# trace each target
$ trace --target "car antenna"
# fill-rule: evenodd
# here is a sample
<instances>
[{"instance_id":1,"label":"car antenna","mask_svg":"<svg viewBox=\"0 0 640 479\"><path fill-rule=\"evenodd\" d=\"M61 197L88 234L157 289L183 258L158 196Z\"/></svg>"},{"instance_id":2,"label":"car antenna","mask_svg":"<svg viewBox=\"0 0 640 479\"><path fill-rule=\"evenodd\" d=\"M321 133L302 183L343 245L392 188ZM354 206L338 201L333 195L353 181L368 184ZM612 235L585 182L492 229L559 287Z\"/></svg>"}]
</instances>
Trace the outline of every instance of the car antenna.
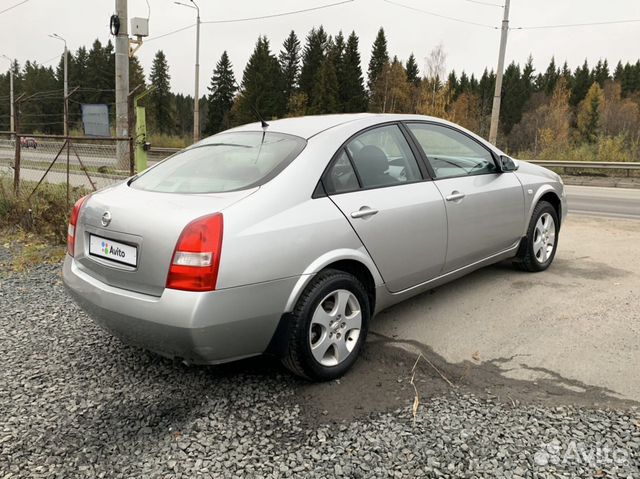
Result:
<instances>
[{"instance_id":1,"label":"car antenna","mask_svg":"<svg viewBox=\"0 0 640 479\"><path fill-rule=\"evenodd\" d=\"M262 147L264 143L265 138L267 129L270 125L263 119L258 110L255 106L252 106L252 109L260 121L261 122L261 126L263 131L261 141L256 158L254 162L255 165L257 163L261 153Z\"/></svg>"},{"instance_id":2,"label":"car antenna","mask_svg":"<svg viewBox=\"0 0 640 479\"><path fill-rule=\"evenodd\" d=\"M260 114L258 110L255 106L252 106L251 108L258 119L260 120L262 129L263 129L263 132L266 132L266 130L269 126L269 125L263 118Z\"/></svg>"}]
</instances>

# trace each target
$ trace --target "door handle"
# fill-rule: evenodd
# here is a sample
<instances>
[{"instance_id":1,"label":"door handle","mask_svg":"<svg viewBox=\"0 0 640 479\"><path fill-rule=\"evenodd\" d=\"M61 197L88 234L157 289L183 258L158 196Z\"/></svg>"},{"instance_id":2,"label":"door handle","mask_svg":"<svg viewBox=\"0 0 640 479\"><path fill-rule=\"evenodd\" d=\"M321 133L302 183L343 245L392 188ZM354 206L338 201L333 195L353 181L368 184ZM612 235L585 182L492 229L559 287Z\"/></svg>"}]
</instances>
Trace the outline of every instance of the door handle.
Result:
<instances>
[{"instance_id":1,"label":"door handle","mask_svg":"<svg viewBox=\"0 0 640 479\"><path fill-rule=\"evenodd\" d=\"M462 200L466 195L458 191L454 190L452 193L444 198L448 201L455 201Z\"/></svg>"},{"instance_id":2,"label":"door handle","mask_svg":"<svg viewBox=\"0 0 640 479\"><path fill-rule=\"evenodd\" d=\"M374 215L378 213L378 210L369 208L370 207L364 206L357 211L351 213L350 216L355 219L356 218L365 218Z\"/></svg>"}]
</instances>

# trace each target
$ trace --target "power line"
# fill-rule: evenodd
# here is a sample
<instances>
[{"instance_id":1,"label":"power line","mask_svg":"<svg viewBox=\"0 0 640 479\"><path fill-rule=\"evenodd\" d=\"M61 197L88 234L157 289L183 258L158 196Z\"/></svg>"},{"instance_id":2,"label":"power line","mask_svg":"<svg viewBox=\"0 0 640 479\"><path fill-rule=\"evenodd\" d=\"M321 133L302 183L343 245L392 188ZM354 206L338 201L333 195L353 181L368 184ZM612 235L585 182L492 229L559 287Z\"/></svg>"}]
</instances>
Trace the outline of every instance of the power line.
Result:
<instances>
[{"instance_id":1,"label":"power line","mask_svg":"<svg viewBox=\"0 0 640 479\"><path fill-rule=\"evenodd\" d=\"M146 43L171 35L194 27L196 24L194 23L187 26L183 27L177 29L157 36L146 39L145 42Z\"/></svg>"},{"instance_id":2,"label":"power line","mask_svg":"<svg viewBox=\"0 0 640 479\"><path fill-rule=\"evenodd\" d=\"M356 0L345 0L333 3L309 8L300 10L267 15L253 17L249 17L236 19L204 21L200 23L204 24L212 24L235 23L241 22L250 21L280 17L286 16L329 8L349 3L351 3Z\"/></svg>"},{"instance_id":3,"label":"power line","mask_svg":"<svg viewBox=\"0 0 640 479\"><path fill-rule=\"evenodd\" d=\"M53 61L53 60L60 59L62 56L62 54L59 54L45 61L40 63L40 65L44 66L45 65Z\"/></svg>"},{"instance_id":4,"label":"power line","mask_svg":"<svg viewBox=\"0 0 640 479\"><path fill-rule=\"evenodd\" d=\"M497 7L504 8L504 5L502 4L493 3L481 1L479 0L462 0L471 3L488 6L492 6Z\"/></svg>"},{"instance_id":5,"label":"power line","mask_svg":"<svg viewBox=\"0 0 640 479\"><path fill-rule=\"evenodd\" d=\"M568 24L546 25L533 26L513 27L512 30L527 30L542 29L565 28L580 27L589 26L608 25L615 24L636 23L640 22L640 19L630 19L628 20L617 20L596 22L582 23Z\"/></svg>"},{"instance_id":6,"label":"power line","mask_svg":"<svg viewBox=\"0 0 640 479\"><path fill-rule=\"evenodd\" d=\"M217 24L236 23L267 19L286 16L320 10L354 2L356 0L342 0L342 1L304 9L261 16L232 19L218 20L202 21L201 24ZM197 25L194 23L157 36L146 39L145 43L152 41L184 31L192 28Z\"/></svg>"},{"instance_id":7,"label":"power line","mask_svg":"<svg viewBox=\"0 0 640 479\"><path fill-rule=\"evenodd\" d=\"M496 30L500 28L492 25L475 22L453 17L448 16L425 10L414 7L407 5L391 0L382 0L385 2L399 7L418 12L423 13L428 15L453 21L457 22L476 26Z\"/></svg>"},{"instance_id":8,"label":"power line","mask_svg":"<svg viewBox=\"0 0 640 479\"><path fill-rule=\"evenodd\" d=\"M30 0L24 0L12 6L0 11L0 14L4 13L13 9L23 4L28 2Z\"/></svg>"}]
</instances>

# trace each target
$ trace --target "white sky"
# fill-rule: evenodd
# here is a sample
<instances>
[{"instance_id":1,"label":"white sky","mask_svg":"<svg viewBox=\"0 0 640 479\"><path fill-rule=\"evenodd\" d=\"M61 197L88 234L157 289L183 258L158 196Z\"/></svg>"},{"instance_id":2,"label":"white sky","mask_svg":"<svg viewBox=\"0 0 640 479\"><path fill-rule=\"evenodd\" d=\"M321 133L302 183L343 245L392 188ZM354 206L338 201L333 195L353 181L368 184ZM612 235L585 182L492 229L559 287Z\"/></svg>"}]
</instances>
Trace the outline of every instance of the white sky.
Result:
<instances>
[{"instance_id":1,"label":"white sky","mask_svg":"<svg viewBox=\"0 0 640 479\"><path fill-rule=\"evenodd\" d=\"M240 23L201 25L201 70L200 93L205 93L213 69L223 50L228 49L238 80L259 34L266 34L277 53L291 28L295 30L302 42L310 28L322 24L333 35L341 29L347 34L353 29L359 35L363 69L366 73L372 43L380 25L386 29L390 55L396 54L403 60L414 51L422 72L425 56L441 41L447 54L447 70L465 71L481 74L485 66L495 67L500 31L454 22L398 7L380 0L355 0L351 3L323 10L276 18ZM54 31L65 38L73 51L83 44L89 47L97 36L104 44L109 37L108 24L115 7L115 0L29 0L28 2L0 15L0 53L17 59L22 63L28 59L45 62L61 51L62 43L47 36ZM544 70L553 54L560 65L566 59L572 69L587 58L591 64L601 58L607 58L613 69L618 59L635 62L640 56L640 22L624 24L510 32L507 50L507 63L514 60L523 64L531 52L537 70ZM640 0L512 0L511 5L511 27L632 19L640 19ZM156 50L163 49L169 61L173 91L193 93L195 28L146 43L137 53L148 77L151 62ZM199 0L202 21L242 18L285 12L333 3L337 0ZM444 15L499 26L502 15L502 8L476 4L466 0L395 0L400 3ZM148 0L151 6L150 38L195 22L195 10L173 4L173 0ZM146 0L129 0L129 16L147 16ZM22 0L0 0L0 11L18 3ZM490 3L499 3L504 0L483 0ZM57 58L49 63L55 66Z\"/></svg>"}]
</instances>

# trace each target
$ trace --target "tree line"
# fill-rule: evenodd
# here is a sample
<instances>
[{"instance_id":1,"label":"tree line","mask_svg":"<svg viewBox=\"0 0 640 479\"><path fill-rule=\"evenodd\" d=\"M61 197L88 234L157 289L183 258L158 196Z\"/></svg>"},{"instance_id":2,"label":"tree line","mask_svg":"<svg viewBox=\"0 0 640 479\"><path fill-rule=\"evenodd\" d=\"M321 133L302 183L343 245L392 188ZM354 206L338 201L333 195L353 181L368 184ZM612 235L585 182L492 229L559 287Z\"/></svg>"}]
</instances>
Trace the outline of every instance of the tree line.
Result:
<instances>
[{"instance_id":1,"label":"tree line","mask_svg":"<svg viewBox=\"0 0 640 479\"><path fill-rule=\"evenodd\" d=\"M213 70L207 94L200 99L203 135L212 134L232 126L256 120L259 114L266 119L315 114L360 112L364 111L425 114L452 120L487 138L495 81L495 71L486 68L481 75L446 70L446 53L440 44L427 53L421 72L413 52L405 61L390 55L384 29L380 28L371 49L371 57L365 73L361 61L359 39L355 32L330 34L321 26L311 30L302 41L292 30L276 52L265 35L258 38L239 82L235 78L232 61L225 50ZM504 71L499 137L499 146L510 151L538 157L571 153L575 155L609 155L638 160L640 137L640 63L619 62L612 68L605 59L590 66L587 61L573 70L565 63L560 65L552 58L546 69L537 72L530 57L523 66L513 61ZM145 100L149 129L167 135L189 136L193 125L193 101L192 96L172 93L169 60L161 50L155 54L148 82L136 57L130 60L130 88L143 84L155 88ZM37 95L22 105L21 130L57 133L62 132L62 59L55 69L27 61L24 66L12 65L16 78L16 94ZM70 110L71 124L80 127L80 103L104 103L114 105L114 51L110 40L104 47L97 39L89 50L82 47L69 56L69 86L80 88L73 94ZM0 130L8 130L8 74L0 75Z\"/></svg>"}]
</instances>

